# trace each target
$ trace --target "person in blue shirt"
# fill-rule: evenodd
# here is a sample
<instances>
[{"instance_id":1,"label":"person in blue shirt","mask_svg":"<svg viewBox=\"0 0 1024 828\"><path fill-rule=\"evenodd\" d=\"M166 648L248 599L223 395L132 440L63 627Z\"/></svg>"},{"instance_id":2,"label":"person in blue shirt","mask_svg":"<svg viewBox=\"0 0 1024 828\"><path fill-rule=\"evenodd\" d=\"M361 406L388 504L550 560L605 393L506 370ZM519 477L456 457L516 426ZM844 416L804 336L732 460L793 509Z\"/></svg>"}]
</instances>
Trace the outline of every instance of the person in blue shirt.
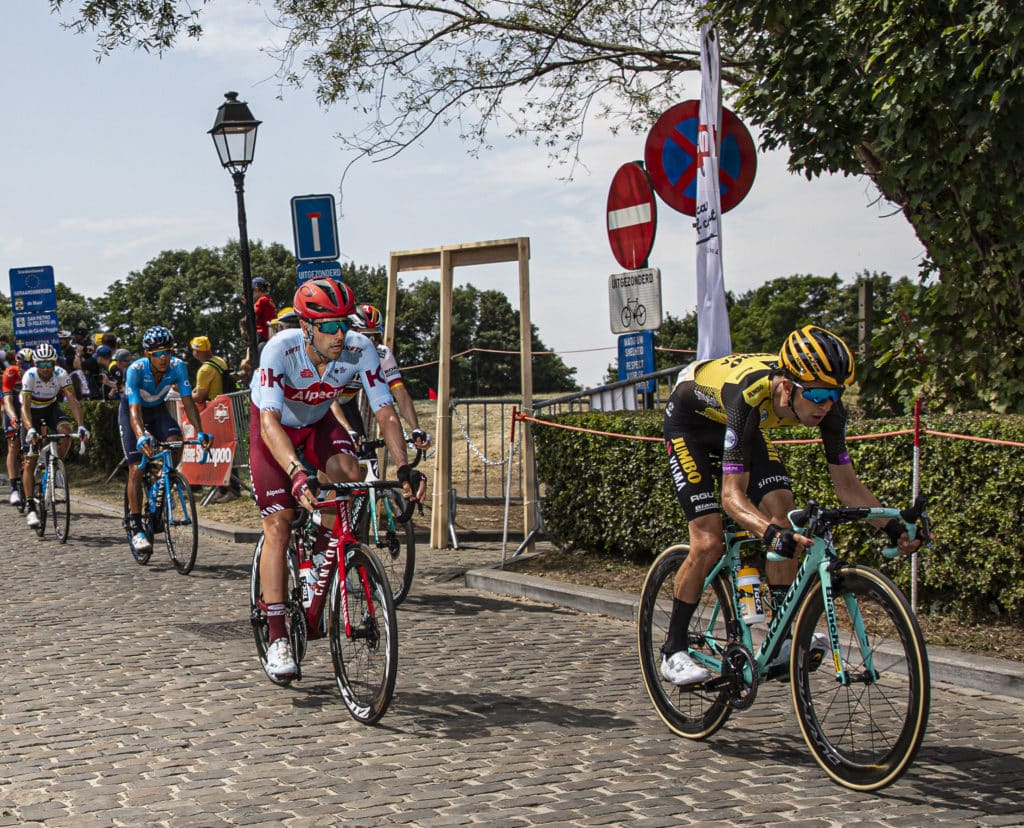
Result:
<instances>
[{"instance_id":1,"label":"person in blue shirt","mask_svg":"<svg viewBox=\"0 0 1024 828\"><path fill-rule=\"evenodd\" d=\"M123 449L129 472L127 495L132 533L132 546L135 552L146 552L152 546L143 528L141 517L142 499L140 461L143 454L150 458L156 451L155 442L182 438L181 428L170 412L166 403L171 390L176 390L181 399L187 418L205 448L212 442L211 436L202 432L200 414L194 401L186 363L173 355L174 342L172 333L165 327L155 326L146 330L141 341L146 355L129 365L125 374L125 391L119 406L118 420ZM180 449L173 458L176 466L180 460Z\"/></svg>"}]
</instances>

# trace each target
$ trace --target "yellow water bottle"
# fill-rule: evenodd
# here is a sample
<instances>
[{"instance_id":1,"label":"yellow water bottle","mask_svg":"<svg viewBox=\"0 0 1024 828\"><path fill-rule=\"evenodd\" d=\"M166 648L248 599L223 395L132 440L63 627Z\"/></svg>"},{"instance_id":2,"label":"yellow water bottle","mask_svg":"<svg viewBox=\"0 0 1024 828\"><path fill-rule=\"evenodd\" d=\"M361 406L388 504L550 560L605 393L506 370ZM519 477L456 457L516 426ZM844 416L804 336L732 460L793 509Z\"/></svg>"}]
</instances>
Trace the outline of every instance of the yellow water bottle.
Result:
<instances>
[{"instance_id":1,"label":"yellow water bottle","mask_svg":"<svg viewBox=\"0 0 1024 828\"><path fill-rule=\"evenodd\" d=\"M761 591L761 583L758 569L750 565L744 565L737 572L737 582L741 619L748 625L752 625L765 622L766 618L763 607Z\"/></svg>"}]
</instances>

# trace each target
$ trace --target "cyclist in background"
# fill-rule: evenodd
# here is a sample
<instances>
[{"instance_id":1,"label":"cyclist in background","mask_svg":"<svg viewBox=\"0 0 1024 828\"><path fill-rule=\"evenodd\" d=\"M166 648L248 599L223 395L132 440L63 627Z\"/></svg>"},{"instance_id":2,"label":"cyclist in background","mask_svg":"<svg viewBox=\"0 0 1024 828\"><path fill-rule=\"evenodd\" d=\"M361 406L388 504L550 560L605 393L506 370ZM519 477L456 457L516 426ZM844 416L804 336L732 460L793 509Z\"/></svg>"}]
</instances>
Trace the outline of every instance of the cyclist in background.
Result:
<instances>
[{"instance_id":1,"label":"cyclist in background","mask_svg":"<svg viewBox=\"0 0 1024 828\"><path fill-rule=\"evenodd\" d=\"M350 436L330 411L333 400L353 377L375 376L380 369L377 351L366 337L347 329L347 319L354 309L354 297L348 285L324 278L304 282L297 290L292 304L301 321L299 329L281 331L268 341L250 387L250 463L254 492L262 521L264 541L259 573L263 591L260 601L267 607L270 643L266 655L266 672L283 679L294 675L297 669L287 634L285 618L286 566L285 555L296 503L311 511L315 503L315 482L310 481L296 449L301 448L306 461L335 482L358 480L359 468ZM422 501L426 478L408 464L402 430L387 385L381 382L363 384L391 456L396 460L406 499Z\"/></svg>"},{"instance_id":2,"label":"cyclist in background","mask_svg":"<svg viewBox=\"0 0 1024 828\"><path fill-rule=\"evenodd\" d=\"M197 438L206 449L213 439L202 431L200 415L193 397L186 363L173 355L174 342L172 333L163 326L153 326L145 331L141 342L146 355L128 365L125 377L125 392L119 404L118 421L123 450L129 469L127 491L133 550L137 552L146 552L152 547L141 522L142 494L142 473L139 466L143 453L148 459L156 452L155 442L182 438L181 428L168 409L166 402L171 389L176 389L181 399L187 419L197 433ZM172 456L176 467L181 457L181 449Z\"/></svg>"},{"instance_id":3,"label":"cyclist in background","mask_svg":"<svg viewBox=\"0 0 1024 828\"><path fill-rule=\"evenodd\" d=\"M80 440L88 440L89 433L84 424L82 410L73 388L70 374L63 368L56 365L57 355L56 350L50 343L43 343L34 348L34 365L26 371L22 379L21 404L22 411L21 420L25 453L22 465L22 491L26 499L28 525L33 528L38 527L40 522L31 493L34 492L36 443L40 434L52 431L64 434L72 434L71 420L60 407L61 398L65 399L78 425L78 436ZM63 440L57 446L58 455L64 460L70 450L70 440Z\"/></svg>"},{"instance_id":4,"label":"cyclist in background","mask_svg":"<svg viewBox=\"0 0 1024 828\"><path fill-rule=\"evenodd\" d=\"M10 504L17 506L22 500L20 489L21 438L20 425L20 413L22 382L23 375L32 365L34 354L31 348L23 348L17 351L15 361L4 370L2 377L3 417L7 443L7 468L10 485Z\"/></svg>"},{"instance_id":5,"label":"cyclist in background","mask_svg":"<svg viewBox=\"0 0 1024 828\"><path fill-rule=\"evenodd\" d=\"M788 513L795 508L789 475L767 433L773 427L818 426L835 494L846 507L877 507L881 504L856 475L845 442L847 416L841 396L854 379L854 359L845 341L824 328L808 324L788 336L778 354L736 354L723 358L692 363L682 371L664 412L664 436L673 483L688 521L690 551L676 575L668 637L662 648L661 676L677 685L699 684L711 674L687 655L687 631L702 592L704 579L724 552L722 509L743 528L763 538L769 549L791 560L767 563L767 574L774 605L784 597L797 573L799 553L813 541L789 528ZM901 521L893 520L876 527L888 533L892 544L908 555L921 544L910 540ZM791 643L786 639L770 666L788 662ZM825 637L816 635L810 649L827 649ZM716 499L715 481L720 480L721 503Z\"/></svg>"},{"instance_id":6,"label":"cyclist in background","mask_svg":"<svg viewBox=\"0 0 1024 828\"><path fill-rule=\"evenodd\" d=\"M369 338L376 348L380 362L380 372L355 378L346 385L334 406L335 415L351 434L357 445L367 436L359 405L358 394L364 383L386 383L402 416L411 427L411 436L417 449L425 451L431 444L431 436L419 428L414 402L404 384L398 364L390 348L383 344L383 321L379 310L371 304L360 304L349 318L357 330Z\"/></svg>"}]
</instances>

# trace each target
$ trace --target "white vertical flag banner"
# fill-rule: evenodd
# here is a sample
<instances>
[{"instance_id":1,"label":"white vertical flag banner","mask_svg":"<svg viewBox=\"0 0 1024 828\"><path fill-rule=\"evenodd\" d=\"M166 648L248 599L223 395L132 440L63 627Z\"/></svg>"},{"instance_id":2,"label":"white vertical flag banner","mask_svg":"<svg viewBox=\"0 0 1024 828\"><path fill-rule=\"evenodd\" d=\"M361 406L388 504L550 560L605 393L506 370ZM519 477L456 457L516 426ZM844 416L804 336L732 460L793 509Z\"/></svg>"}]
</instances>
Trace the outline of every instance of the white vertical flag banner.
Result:
<instances>
[{"instance_id":1,"label":"white vertical flag banner","mask_svg":"<svg viewBox=\"0 0 1024 828\"><path fill-rule=\"evenodd\" d=\"M697 325L698 331L697 360L726 356L731 353L732 347L723 276L719 171L719 155L721 124L721 110L720 57L716 34L709 24L704 24L700 33L701 69L701 91L699 112L697 193L695 222L696 237Z\"/></svg>"}]
</instances>

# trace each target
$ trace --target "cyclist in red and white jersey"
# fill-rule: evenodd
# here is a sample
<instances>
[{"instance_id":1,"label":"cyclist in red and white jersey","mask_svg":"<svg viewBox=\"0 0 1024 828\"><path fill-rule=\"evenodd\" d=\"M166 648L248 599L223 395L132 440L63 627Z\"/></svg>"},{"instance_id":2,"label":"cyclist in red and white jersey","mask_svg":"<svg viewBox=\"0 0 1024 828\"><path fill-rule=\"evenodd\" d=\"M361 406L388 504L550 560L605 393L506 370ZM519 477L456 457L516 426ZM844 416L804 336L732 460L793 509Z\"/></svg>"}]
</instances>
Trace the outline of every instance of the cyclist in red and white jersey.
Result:
<instances>
[{"instance_id":1,"label":"cyclist in red and white jersey","mask_svg":"<svg viewBox=\"0 0 1024 828\"><path fill-rule=\"evenodd\" d=\"M65 434L71 434L71 420L60 407L61 396L65 399L78 425L78 436L80 440L88 440L89 433L84 424L82 410L74 391L70 374L63 368L56 365L57 353L52 345L44 342L34 349L34 365L23 376L21 393L23 445L26 451L22 472L22 490L26 496L28 525L34 528L39 525L39 518L35 511L35 506L30 494L34 491L35 477L35 463L29 456L40 434L48 430ZM70 449L70 441L64 440L59 443L57 450L60 457L65 459Z\"/></svg>"},{"instance_id":2,"label":"cyclist in red and white jersey","mask_svg":"<svg viewBox=\"0 0 1024 828\"><path fill-rule=\"evenodd\" d=\"M21 503L20 482L21 445L20 416L22 376L32 365L34 354L31 348L21 348L16 355L17 362L4 369L2 379L3 409L4 426L7 440L7 468L10 485L10 503L16 506Z\"/></svg>"},{"instance_id":3,"label":"cyclist in red and white jersey","mask_svg":"<svg viewBox=\"0 0 1024 828\"><path fill-rule=\"evenodd\" d=\"M417 449L424 451L430 447L432 437L420 428L413 400L403 381L402 375L392 350L383 344L383 324L380 311L371 304L359 304L351 318L353 324L375 344L380 361L380 372L372 380L386 382L401 415L411 428L411 437ZM363 385L358 377L350 381L339 397L334 409L336 414L348 430L356 435L360 441L366 438L366 432L359 406L358 393Z\"/></svg>"},{"instance_id":4,"label":"cyclist in red and white jersey","mask_svg":"<svg viewBox=\"0 0 1024 828\"><path fill-rule=\"evenodd\" d=\"M297 451L301 448L305 460L334 482L357 481L360 470L349 434L330 412L332 403L352 377L359 375L390 454L398 464L397 474L407 498L422 501L426 478L408 464L403 434L387 384L373 381L380 367L376 350L368 338L348 329L347 319L354 309L354 297L348 285L327 278L307 281L296 290L293 306L300 319L300 329L278 332L264 347L250 387L250 469L264 536L260 575L263 592L261 599L267 608L270 644L266 655L266 671L281 679L297 673L285 622L286 573L285 554L296 502L312 511L316 496Z\"/></svg>"}]
</instances>

